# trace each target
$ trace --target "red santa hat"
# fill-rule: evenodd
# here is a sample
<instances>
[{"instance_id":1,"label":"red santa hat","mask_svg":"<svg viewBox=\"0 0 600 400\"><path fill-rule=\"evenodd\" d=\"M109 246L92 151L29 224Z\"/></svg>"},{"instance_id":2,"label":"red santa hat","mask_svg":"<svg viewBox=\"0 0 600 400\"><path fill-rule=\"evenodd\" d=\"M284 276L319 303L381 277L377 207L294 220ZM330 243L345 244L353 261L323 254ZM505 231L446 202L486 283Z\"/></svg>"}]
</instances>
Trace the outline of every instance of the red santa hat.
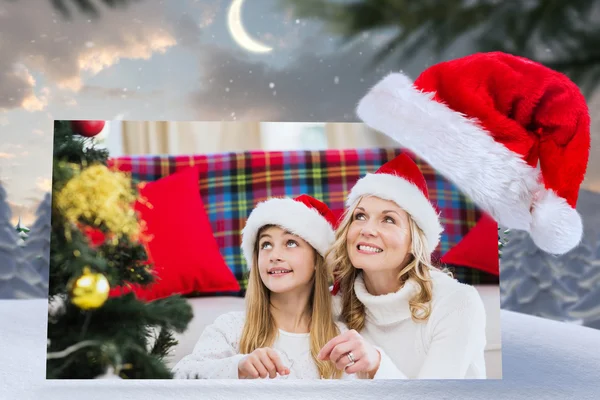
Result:
<instances>
[{"instance_id":1,"label":"red santa hat","mask_svg":"<svg viewBox=\"0 0 600 400\"><path fill-rule=\"evenodd\" d=\"M576 85L565 76L531 60L499 52L476 54L432 66L423 72L414 83L402 73L392 73L376 84L358 104L357 114L368 126L389 136L416 154L454 183L480 207L504 227L527 231L540 249L552 254L563 254L577 246L581 239L583 230L581 217L575 209L580 186L586 173L590 146L590 118L585 99Z\"/></svg>"},{"instance_id":2,"label":"red santa hat","mask_svg":"<svg viewBox=\"0 0 600 400\"><path fill-rule=\"evenodd\" d=\"M384 164L374 173L370 173L358 180L349 193L347 200L347 207L351 206L360 196L373 196L392 201L408 213L424 233L429 251L433 252L439 243L440 237L443 230L438 217L439 213L430 201L426 181L420 170L413 160L407 155L403 153Z\"/></svg>"},{"instance_id":3,"label":"red santa hat","mask_svg":"<svg viewBox=\"0 0 600 400\"><path fill-rule=\"evenodd\" d=\"M257 204L250 214L242 231L242 249L248 268L252 268L253 255L258 233L261 228L266 225L275 225L300 237L307 242L323 257L335 240L335 233L336 217L326 204L308 195L304 194L294 198L272 198Z\"/></svg>"}]
</instances>

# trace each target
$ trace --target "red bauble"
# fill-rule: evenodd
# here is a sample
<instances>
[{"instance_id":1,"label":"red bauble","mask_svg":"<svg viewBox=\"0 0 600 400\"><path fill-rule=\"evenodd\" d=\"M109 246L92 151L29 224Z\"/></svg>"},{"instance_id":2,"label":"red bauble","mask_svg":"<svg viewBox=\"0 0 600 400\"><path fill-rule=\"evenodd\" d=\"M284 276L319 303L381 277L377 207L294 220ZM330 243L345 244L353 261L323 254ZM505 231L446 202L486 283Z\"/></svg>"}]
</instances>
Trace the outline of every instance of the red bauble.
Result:
<instances>
[{"instance_id":1,"label":"red bauble","mask_svg":"<svg viewBox=\"0 0 600 400\"><path fill-rule=\"evenodd\" d=\"M74 132L75 133L85 137L93 137L99 134L103 129L105 125L105 121L71 121L71 126Z\"/></svg>"}]
</instances>

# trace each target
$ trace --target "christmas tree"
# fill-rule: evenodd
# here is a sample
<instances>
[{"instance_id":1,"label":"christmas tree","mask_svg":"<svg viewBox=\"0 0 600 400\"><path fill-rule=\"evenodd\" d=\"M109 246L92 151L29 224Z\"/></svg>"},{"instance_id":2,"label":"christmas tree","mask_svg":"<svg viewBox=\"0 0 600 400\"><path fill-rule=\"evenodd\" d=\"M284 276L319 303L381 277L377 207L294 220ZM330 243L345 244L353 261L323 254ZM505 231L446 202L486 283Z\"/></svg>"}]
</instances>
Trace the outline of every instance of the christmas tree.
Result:
<instances>
[{"instance_id":1,"label":"christmas tree","mask_svg":"<svg viewBox=\"0 0 600 400\"><path fill-rule=\"evenodd\" d=\"M27 229L27 237L20 236L25 240L23 244L25 254L25 258L42 278L42 285L44 290L47 294L48 288L49 264L50 236L51 228L50 214L52 204L50 193L46 193L42 201L39 205L36 212L36 219L31 229Z\"/></svg>"},{"instance_id":2,"label":"christmas tree","mask_svg":"<svg viewBox=\"0 0 600 400\"><path fill-rule=\"evenodd\" d=\"M80 122L55 121L54 131L53 186L52 190L50 260L47 377L51 379L85 379L102 377L112 373L121 378L136 379L150 379L173 378L165 362L168 352L176 343L172 332L183 333L192 317L191 308L183 298L175 296L150 302L139 301L132 292L116 297L109 297L110 287L124 287L129 284L146 285L154 281L143 242L139 221L133 207L137 197L137 192L129 177L124 174L109 170L107 166L108 151L96 148L93 136L101 130L93 127L94 122Z\"/></svg>"},{"instance_id":3,"label":"christmas tree","mask_svg":"<svg viewBox=\"0 0 600 400\"><path fill-rule=\"evenodd\" d=\"M43 278L27 261L24 257L24 252L19 243L19 235L10 221L12 216L10 208L6 200L6 193L0 181L0 299L13 299L42 298L46 296L46 291Z\"/></svg>"},{"instance_id":4,"label":"christmas tree","mask_svg":"<svg viewBox=\"0 0 600 400\"><path fill-rule=\"evenodd\" d=\"M566 322L577 322L580 317L569 311L573 306L577 306L581 301L584 290L582 277L592 270L592 260L589 240L584 239L580 245L566 254L559 256L549 254L539 249L526 232L516 231L511 234L511 239L504 249L501 264L500 288L502 293L501 304L502 308L509 310Z\"/></svg>"},{"instance_id":5,"label":"christmas tree","mask_svg":"<svg viewBox=\"0 0 600 400\"><path fill-rule=\"evenodd\" d=\"M17 224L16 229L19 235L19 236L22 240L23 241L28 238L30 230L30 229L23 225L21 221L21 220L20 216Z\"/></svg>"}]
</instances>

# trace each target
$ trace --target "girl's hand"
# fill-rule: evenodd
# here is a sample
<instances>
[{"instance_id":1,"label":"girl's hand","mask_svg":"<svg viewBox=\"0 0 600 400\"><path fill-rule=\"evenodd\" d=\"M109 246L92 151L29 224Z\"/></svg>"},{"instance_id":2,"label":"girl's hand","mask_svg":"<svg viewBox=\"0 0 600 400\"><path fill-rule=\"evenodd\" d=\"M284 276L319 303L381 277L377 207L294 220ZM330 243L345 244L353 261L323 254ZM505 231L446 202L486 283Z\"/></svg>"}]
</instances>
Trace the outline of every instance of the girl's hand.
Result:
<instances>
[{"instance_id":1,"label":"girl's hand","mask_svg":"<svg viewBox=\"0 0 600 400\"><path fill-rule=\"evenodd\" d=\"M356 330L349 330L337 336L329 341L321 350L317 357L322 360L329 360L335 363L336 367L340 370L345 370L346 374L351 374L359 372L364 372L368 373L370 378L374 376L380 366L381 356L378 350L364 339ZM350 361L352 356L354 362Z\"/></svg>"},{"instance_id":2,"label":"girl's hand","mask_svg":"<svg viewBox=\"0 0 600 400\"><path fill-rule=\"evenodd\" d=\"M246 356L238 363L238 375L239 379L253 379L270 377L271 378L275 378L278 372L281 376L289 374L289 369L284 366L277 352L271 348L259 348Z\"/></svg>"}]
</instances>

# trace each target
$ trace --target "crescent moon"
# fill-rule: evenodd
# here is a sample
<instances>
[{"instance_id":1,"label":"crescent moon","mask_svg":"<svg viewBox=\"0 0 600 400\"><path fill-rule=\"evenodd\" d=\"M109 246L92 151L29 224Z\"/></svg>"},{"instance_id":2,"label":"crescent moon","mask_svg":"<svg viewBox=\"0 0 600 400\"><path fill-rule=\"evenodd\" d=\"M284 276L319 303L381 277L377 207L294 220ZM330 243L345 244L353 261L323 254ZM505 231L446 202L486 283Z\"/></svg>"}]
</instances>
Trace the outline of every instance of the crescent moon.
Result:
<instances>
[{"instance_id":1,"label":"crescent moon","mask_svg":"<svg viewBox=\"0 0 600 400\"><path fill-rule=\"evenodd\" d=\"M272 48L254 39L248 34L243 25L241 18L241 9L244 0L234 0L229 8L228 17L228 27L231 35L235 42L243 48L251 52L258 53L267 53L273 50Z\"/></svg>"}]
</instances>

